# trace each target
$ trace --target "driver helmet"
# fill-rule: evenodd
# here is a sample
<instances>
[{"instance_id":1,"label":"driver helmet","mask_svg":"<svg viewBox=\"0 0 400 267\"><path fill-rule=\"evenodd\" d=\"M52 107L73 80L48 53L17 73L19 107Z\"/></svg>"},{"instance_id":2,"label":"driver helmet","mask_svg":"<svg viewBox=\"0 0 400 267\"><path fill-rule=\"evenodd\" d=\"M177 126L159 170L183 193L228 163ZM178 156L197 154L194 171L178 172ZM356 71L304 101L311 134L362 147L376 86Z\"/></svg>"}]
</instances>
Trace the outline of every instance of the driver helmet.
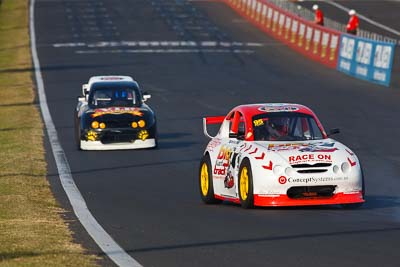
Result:
<instances>
[{"instance_id":1,"label":"driver helmet","mask_svg":"<svg viewBox=\"0 0 400 267\"><path fill-rule=\"evenodd\" d=\"M114 98L117 99L127 99L128 94L127 94L126 90L115 90L114 93Z\"/></svg>"},{"instance_id":2,"label":"driver helmet","mask_svg":"<svg viewBox=\"0 0 400 267\"><path fill-rule=\"evenodd\" d=\"M356 11L353 9L352 8L349 12L349 15L352 16L356 14Z\"/></svg>"},{"instance_id":3,"label":"driver helmet","mask_svg":"<svg viewBox=\"0 0 400 267\"><path fill-rule=\"evenodd\" d=\"M268 126L275 130L279 132L280 135L286 135L288 131L289 125L289 119L285 117L279 117L275 118L270 118L268 121Z\"/></svg>"}]
</instances>

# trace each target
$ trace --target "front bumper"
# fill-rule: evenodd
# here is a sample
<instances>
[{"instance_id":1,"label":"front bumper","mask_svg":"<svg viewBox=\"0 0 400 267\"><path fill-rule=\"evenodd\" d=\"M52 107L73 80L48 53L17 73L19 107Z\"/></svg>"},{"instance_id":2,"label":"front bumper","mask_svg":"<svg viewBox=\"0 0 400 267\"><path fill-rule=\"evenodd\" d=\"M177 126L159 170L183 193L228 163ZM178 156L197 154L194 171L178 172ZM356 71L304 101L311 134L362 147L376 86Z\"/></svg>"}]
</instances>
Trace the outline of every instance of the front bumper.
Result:
<instances>
[{"instance_id":1,"label":"front bumper","mask_svg":"<svg viewBox=\"0 0 400 267\"><path fill-rule=\"evenodd\" d=\"M149 128L131 129L120 128L98 129L88 129L81 132L80 139L80 146L82 150L106 150L129 149L134 149L155 147L157 146L156 133L156 127L154 126Z\"/></svg>"},{"instance_id":2,"label":"front bumper","mask_svg":"<svg viewBox=\"0 0 400 267\"><path fill-rule=\"evenodd\" d=\"M363 203L364 201L362 191L351 193L337 193L330 197L322 198L304 198L296 199L290 198L286 195L254 195L254 205L257 206L303 206L326 205L348 204Z\"/></svg>"},{"instance_id":3,"label":"front bumper","mask_svg":"<svg viewBox=\"0 0 400 267\"><path fill-rule=\"evenodd\" d=\"M143 141L141 140L136 140L133 142L127 143L129 142L119 143L112 143L104 144L100 141L87 141L81 140L81 141L80 145L82 150L115 150L134 149L149 148L156 147L157 144L155 139L153 138L151 139L147 139Z\"/></svg>"}]
</instances>

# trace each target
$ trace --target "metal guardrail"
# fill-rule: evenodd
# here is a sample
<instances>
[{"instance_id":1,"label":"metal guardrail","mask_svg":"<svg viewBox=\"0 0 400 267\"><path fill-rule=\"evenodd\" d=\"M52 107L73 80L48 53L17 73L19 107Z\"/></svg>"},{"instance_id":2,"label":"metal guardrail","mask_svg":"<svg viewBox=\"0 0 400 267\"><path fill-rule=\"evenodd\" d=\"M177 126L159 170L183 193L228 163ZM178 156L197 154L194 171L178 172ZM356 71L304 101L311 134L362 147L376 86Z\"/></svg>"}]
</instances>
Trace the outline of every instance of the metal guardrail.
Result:
<instances>
[{"instance_id":1,"label":"metal guardrail","mask_svg":"<svg viewBox=\"0 0 400 267\"><path fill-rule=\"evenodd\" d=\"M303 8L299 5L296 4L291 1L285 0L265 0L283 9L307 20L314 21L315 14L309 9ZM400 46L400 40L399 40L362 29L359 29L357 36L377 41L381 41L390 43L394 43ZM329 18L324 17L324 26L342 32L346 32L346 25L343 24Z\"/></svg>"}]
</instances>

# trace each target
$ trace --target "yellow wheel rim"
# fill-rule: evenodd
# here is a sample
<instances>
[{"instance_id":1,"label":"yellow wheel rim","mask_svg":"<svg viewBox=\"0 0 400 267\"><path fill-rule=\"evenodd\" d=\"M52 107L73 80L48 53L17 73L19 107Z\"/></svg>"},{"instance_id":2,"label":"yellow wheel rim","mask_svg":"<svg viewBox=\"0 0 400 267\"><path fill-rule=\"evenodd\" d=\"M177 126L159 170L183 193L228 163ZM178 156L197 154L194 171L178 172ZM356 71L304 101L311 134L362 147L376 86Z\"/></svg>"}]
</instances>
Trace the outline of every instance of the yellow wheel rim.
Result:
<instances>
[{"instance_id":1,"label":"yellow wheel rim","mask_svg":"<svg viewBox=\"0 0 400 267\"><path fill-rule=\"evenodd\" d=\"M248 196L249 186L249 180L248 171L247 167L243 167L241 172L240 175L240 193L241 199L245 201L246 200Z\"/></svg>"},{"instance_id":2,"label":"yellow wheel rim","mask_svg":"<svg viewBox=\"0 0 400 267\"><path fill-rule=\"evenodd\" d=\"M209 181L208 172L208 168L206 163L203 163L201 169L200 182L202 195L205 196L207 196L209 189Z\"/></svg>"}]
</instances>

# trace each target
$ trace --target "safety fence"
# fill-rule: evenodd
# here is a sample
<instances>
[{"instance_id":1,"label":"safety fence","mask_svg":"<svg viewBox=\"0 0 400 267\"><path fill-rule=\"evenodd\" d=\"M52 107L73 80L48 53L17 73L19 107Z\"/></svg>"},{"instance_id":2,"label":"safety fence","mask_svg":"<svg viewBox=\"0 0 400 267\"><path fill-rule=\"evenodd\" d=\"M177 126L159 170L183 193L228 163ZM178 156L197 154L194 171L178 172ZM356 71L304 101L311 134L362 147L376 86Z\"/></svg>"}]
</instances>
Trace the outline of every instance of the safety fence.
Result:
<instances>
[{"instance_id":1,"label":"safety fence","mask_svg":"<svg viewBox=\"0 0 400 267\"><path fill-rule=\"evenodd\" d=\"M302 17L274 4L272 0L224 0L230 7L257 26L262 30L285 44L309 58L325 65L343 72L352 76L386 86L390 86L391 75L394 55L397 48L393 42L389 42L377 41L356 36L346 34L338 30L332 29L318 25ZM396 67L400 62L395 63Z\"/></svg>"},{"instance_id":2,"label":"safety fence","mask_svg":"<svg viewBox=\"0 0 400 267\"><path fill-rule=\"evenodd\" d=\"M315 16L314 12L290 1L284 0L266 0L269 2L291 13L313 22ZM400 45L400 40L383 35L359 28L358 31L358 36L364 38L371 39L375 41L379 41L393 43ZM327 28L335 29L341 32L346 32L346 25L338 22L325 16L324 17L324 23Z\"/></svg>"},{"instance_id":3,"label":"safety fence","mask_svg":"<svg viewBox=\"0 0 400 267\"><path fill-rule=\"evenodd\" d=\"M335 30L329 29L315 24L278 7L264 0L225 0L229 5L243 16L247 18L265 32L273 36L293 49L312 59L332 68L336 68L339 48L340 32Z\"/></svg>"}]
</instances>

